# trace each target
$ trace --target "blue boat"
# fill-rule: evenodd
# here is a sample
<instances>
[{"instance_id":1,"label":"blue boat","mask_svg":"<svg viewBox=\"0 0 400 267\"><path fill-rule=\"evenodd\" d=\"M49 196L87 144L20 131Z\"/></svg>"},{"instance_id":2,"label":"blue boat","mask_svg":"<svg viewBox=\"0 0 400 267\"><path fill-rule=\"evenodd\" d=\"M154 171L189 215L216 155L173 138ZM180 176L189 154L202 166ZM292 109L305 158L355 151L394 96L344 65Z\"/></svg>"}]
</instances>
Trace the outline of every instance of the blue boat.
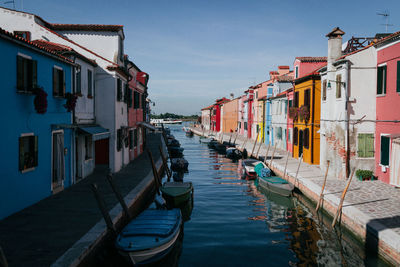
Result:
<instances>
[{"instance_id":1,"label":"blue boat","mask_svg":"<svg viewBox=\"0 0 400 267\"><path fill-rule=\"evenodd\" d=\"M157 209L148 209L144 211L134 219L121 231L116 240L115 245L119 252L123 256L134 265L141 264L146 264L158 261L166 255L173 247L179 235L182 223L182 217L180 209L176 208L171 210Z\"/></svg>"}]
</instances>

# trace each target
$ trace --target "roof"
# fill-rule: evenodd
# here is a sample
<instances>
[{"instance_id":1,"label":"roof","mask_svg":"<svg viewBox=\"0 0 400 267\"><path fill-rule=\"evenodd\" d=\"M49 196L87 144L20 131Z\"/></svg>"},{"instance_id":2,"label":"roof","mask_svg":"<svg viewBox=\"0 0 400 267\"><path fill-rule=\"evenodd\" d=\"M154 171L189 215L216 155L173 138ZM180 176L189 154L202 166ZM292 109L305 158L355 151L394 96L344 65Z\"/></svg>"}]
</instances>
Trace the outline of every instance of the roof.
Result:
<instances>
[{"instance_id":1,"label":"roof","mask_svg":"<svg viewBox=\"0 0 400 267\"><path fill-rule=\"evenodd\" d=\"M282 65L277 67L279 68L277 69L290 69L290 67L286 65Z\"/></svg>"},{"instance_id":2,"label":"roof","mask_svg":"<svg viewBox=\"0 0 400 267\"><path fill-rule=\"evenodd\" d=\"M296 57L295 59L300 61L301 62L325 62L327 61L327 57Z\"/></svg>"},{"instance_id":3,"label":"roof","mask_svg":"<svg viewBox=\"0 0 400 267\"><path fill-rule=\"evenodd\" d=\"M97 63L93 60L88 58L77 52L70 47L65 45L60 44L51 42L44 40L35 40L31 42L38 45L39 45L48 49L60 55L73 54L77 55L80 58L85 61L94 66L97 66Z\"/></svg>"},{"instance_id":4,"label":"roof","mask_svg":"<svg viewBox=\"0 0 400 267\"><path fill-rule=\"evenodd\" d=\"M123 30L123 25L115 25L95 24L63 24L51 23L47 23L48 27L53 29L62 31L63 30L85 31L116 31Z\"/></svg>"},{"instance_id":5,"label":"roof","mask_svg":"<svg viewBox=\"0 0 400 267\"><path fill-rule=\"evenodd\" d=\"M282 92L276 95L277 96L275 96L267 98L271 100L276 99L283 98L287 96L287 91L289 90L286 90Z\"/></svg>"},{"instance_id":6,"label":"roof","mask_svg":"<svg viewBox=\"0 0 400 267\"><path fill-rule=\"evenodd\" d=\"M41 52L57 58L65 62L70 64L74 64L74 62L68 58L61 55L44 46L35 43L21 37L15 36L14 34L4 30L4 29L0 28L0 37L31 48L39 50Z\"/></svg>"},{"instance_id":7,"label":"roof","mask_svg":"<svg viewBox=\"0 0 400 267\"><path fill-rule=\"evenodd\" d=\"M385 43L386 43L391 41L391 39L398 38L400 35L400 31L399 31L397 32L396 32L380 40L373 45L376 47L382 45Z\"/></svg>"},{"instance_id":8,"label":"roof","mask_svg":"<svg viewBox=\"0 0 400 267\"><path fill-rule=\"evenodd\" d=\"M214 104L213 104L209 106L201 109L201 110L205 110L213 108Z\"/></svg>"},{"instance_id":9,"label":"roof","mask_svg":"<svg viewBox=\"0 0 400 267\"><path fill-rule=\"evenodd\" d=\"M126 69L120 66L114 65L110 65L106 67L108 69L106 70L114 71L123 76L126 78L129 77L129 74Z\"/></svg>"},{"instance_id":10,"label":"roof","mask_svg":"<svg viewBox=\"0 0 400 267\"><path fill-rule=\"evenodd\" d=\"M334 37L332 38L336 37L340 36L340 37L346 33L339 28L340 27L335 27L331 32L326 35L326 37L331 37L329 38Z\"/></svg>"},{"instance_id":11,"label":"roof","mask_svg":"<svg viewBox=\"0 0 400 267\"><path fill-rule=\"evenodd\" d=\"M293 81L293 77L291 76L284 75L276 77L276 80L279 82L291 82Z\"/></svg>"}]
</instances>

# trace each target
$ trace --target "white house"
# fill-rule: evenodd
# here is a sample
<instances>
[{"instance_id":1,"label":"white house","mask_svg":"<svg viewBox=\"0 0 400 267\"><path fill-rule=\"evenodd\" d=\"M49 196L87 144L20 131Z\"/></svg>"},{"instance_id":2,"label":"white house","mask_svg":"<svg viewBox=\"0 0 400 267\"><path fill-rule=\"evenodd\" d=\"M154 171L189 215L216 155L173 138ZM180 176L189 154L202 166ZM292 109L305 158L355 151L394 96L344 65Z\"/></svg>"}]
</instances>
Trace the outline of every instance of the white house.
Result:
<instances>
[{"instance_id":1,"label":"white house","mask_svg":"<svg viewBox=\"0 0 400 267\"><path fill-rule=\"evenodd\" d=\"M321 81L322 85L321 100L320 151L320 165L322 169L326 169L327 161L330 161L329 173L336 177L343 178L348 177L353 168L374 170L374 140L376 112L376 66L377 58L376 49L370 45L346 55L342 55L342 36L344 32L336 28L328 34L328 58L327 67L321 68Z\"/></svg>"},{"instance_id":2,"label":"white house","mask_svg":"<svg viewBox=\"0 0 400 267\"><path fill-rule=\"evenodd\" d=\"M274 144L278 148L286 150L286 146L287 142L286 143L287 129L287 108L288 102L286 92L282 92L276 96L268 99L271 101L271 132L273 135Z\"/></svg>"}]
</instances>

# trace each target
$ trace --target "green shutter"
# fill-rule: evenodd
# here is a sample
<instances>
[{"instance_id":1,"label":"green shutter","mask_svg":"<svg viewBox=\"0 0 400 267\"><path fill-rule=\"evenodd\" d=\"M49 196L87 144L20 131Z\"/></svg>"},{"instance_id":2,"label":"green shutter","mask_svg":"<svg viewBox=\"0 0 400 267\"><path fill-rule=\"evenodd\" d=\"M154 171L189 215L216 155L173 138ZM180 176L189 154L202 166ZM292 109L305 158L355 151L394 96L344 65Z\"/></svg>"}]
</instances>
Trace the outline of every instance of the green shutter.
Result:
<instances>
[{"instance_id":1,"label":"green shutter","mask_svg":"<svg viewBox=\"0 0 400 267\"><path fill-rule=\"evenodd\" d=\"M383 87L383 94L386 94L387 80L387 67L386 64L383 68L383 82L384 80Z\"/></svg>"},{"instance_id":2,"label":"green shutter","mask_svg":"<svg viewBox=\"0 0 400 267\"><path fill-rule=\"evenodd\" d=\"M380 163L381 165L388 166L389 164L389 160L390 142L390 138L386 136L381 136L381 148Z\"/></svg>"},{"instance_id":3,"label":"green shutter","mask_svg":"<svg viewBox=\"0 0 400 267\"><path fill-rule=\"evenodd\" d=\"M366 154L366 148L365 143L366 135L364 134L358 134L358 157L364 158Z\"/></svg>"},{"instance_id":4,"label":"green shutter","mask_svg":"<svg viewBox=\"0 0 400 267\"><path fill-rule=\"evenodd\" d=\"M378 67L377 72L377 95L383 94L382 93L382 67Z\"/></svg>"},{"instance_id":5,"label":"green shutter","mask_svg":"<svg viewBox=\"0 0 400 267\"><path fill-rule=\"evenodd\" d=\"M38 136L34 136L34 166L38 166Z\"/></svg>"},{"instance_id":6,"label":"green shutter","mask_svg":"<svg viewBox=\"0 0 400 267\"><path fill-rule=\"evenodd\" d=\"M37 87L37 62L38 61L34 60L32 62L32 86L31 88L33 89Z\"/></svg>"},{"instance_id":7,"label":"green shutter","mask_svg":"<svg viewBox=\"0 0 400 267\"><path fill-rule=\"evenodd\" d=\"M375 152L374 149L374 134L366 134L365 145L366 152L365 157L369 158L374 157Z\"/></svg>"},{"instance_id":8,"label":"green shutter","mask_svg":"<svg viewBox=\"0 0 400 267\"><path fill-rule=\"evenodd\" d=\"M24 68L23 64L24 62L24 58L20 56L17 56L17 90L24 90Z\"/></svg>"},{"instance_id":9,"label":"green shutter","mask_svg":"<svg viewBox=\"0 0 400 267\"><path fill-rule=\"evenodd\" d=\"M400 61L397 61L397 81L396 88L396 92L400 93Z\"/></svg>"}]
</instances>

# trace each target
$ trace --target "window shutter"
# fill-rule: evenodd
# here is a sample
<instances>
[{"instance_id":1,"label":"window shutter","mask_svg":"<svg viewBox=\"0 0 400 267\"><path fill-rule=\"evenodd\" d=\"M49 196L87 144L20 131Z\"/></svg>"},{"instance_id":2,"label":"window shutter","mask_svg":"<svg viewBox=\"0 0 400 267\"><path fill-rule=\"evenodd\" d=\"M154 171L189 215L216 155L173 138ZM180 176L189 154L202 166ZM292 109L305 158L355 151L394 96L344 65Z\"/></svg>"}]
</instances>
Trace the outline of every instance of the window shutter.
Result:
<instances>
[{"instance_id":1,"label":"window shutter","mask_svg":"<svg viewBox=\"0 0 400 267\"><path fill-rule=\"evenodd\" d=\"M365 157L366 152L366 148L365 143L366 135L364 134L358 134L358 156L361 157Z\"/></svg>"},{"instance_id":2,"label":"window shutter","mask_svg":"<svg viewBox=\"0 0 400 267\"><path fill-rule=\"evenodd\" d=\"M76 90L79 95L81 92L81 71L78 71L76 74L76 83L77 85Z\"/></svg>"},{"instance_id":3,"label":"window shutter","mask_svg":"<svg viewBox=\"0 0 400 267\"><path fill-rule=\"evenodd\" d=\"M128 98L128 107L131 108L132 108L132 100L133 102L132 95L132 90L129 89Z\"/></svg>"},{"instance_id":4,"label":"window shutter","mask_svg":"<svg viewBox=\"0 0 400 267\"><path fill-rule=\"evenodd\" d=\"M400 61L397 61L397 79L396 88L396 92L400 93Z\"/></svg>"},{"instance_id":5,"label":"window shutter","mask_svg":"<svg viewBox=\"0 0 400 267\"><path fill-rule=\"evenodd\" d=\"M326 94L327 84L327 80L324 80L323 83L322 98L324 100L326 100Z\"/></svg>"},{"instance_id":6,"label":"window shutter","mask_svg":"<svg viewBox=\"0 0 400 267\"><path fill-rule=\"evenodd\" d=\"M58 94L57 95L58 80L57 73L57 69L53 67L53 96L57 96Z\"/></svg>"},{"instance_id":7,"label":"window shutter","mask_svg":"<svg viewBox=\"0 0 400 267\"><path fill-rule=\"evenodd\" d=\"M386 136L381 136L381 148L380 163L385 166L388 166L389 164L389 154L390 138Z\"/></svg>"},{"instance_id":8,"label":"window shutter","mask_svg":"<svg viewBox=\"0 0 400 267\"><path fill-rule=\"evenodd\" d=\"M374 157L375 152L374 149L374 135L372 134L366 134L365 143L365 150L366 148L365 154L366 152L365 157L371 158L369 157Z\"/></svg>"},{"instance_id":9,"label":"window shutter","mask_svg":"<svg viewBox=\"0 0 400 267\"><path fill-rule=\"evenodd\" d=\"M387 66L385 66L387 65L383 66L383 94L386 94L386 89L387 79L386 81L387 75Z\"/></svg>"},{"instance_id":10,"label":"window shutter","mask_svg":"<svg viewBox=\"0 0 400 267\"><path fill-rule=\"evenodd\" d=\"M24 170L24 145L23 138L20 137L19 140L19 169L20 171Z\"/></svg>"},{"instance_id":11,"label":"window shutter","mask_svg":"<svg viewBox=\"0 0 400 267\"><path fill-rule=\"evenodd\" d=\"M341 98L341 76L340 74L336 76L336 98Z\"/></svg>"},{"instance_id":12,"label":"window shutter","mask_svg":"<svg viewBox=\"0 0 400 267\"><path fill-rule=\"evenodd\" d=\"M38 136L34 136L34 156L35 154L34 162L34 166L38 166Z\"/></svg>"},{"instance_id":13,"label":"window shutter","mask_svg":"<svg viewBox=\"0 0 400 267\"><path fill-rule=\"evenodd\" d=\"M32 89L37 87L37 62L38 61L34 60L32 62Z\"/></svg>"},{"instance_id":14,"label":"window shutter","mask_svg":"<svg viewBox=\"0 0 400 267\"><path fill-rule=\"evenodd\" d=\"M24 90L24 68L23 64L24 62L24 58L20 56L17 56L17 90Z\"/></svg>"}]
</instances>

